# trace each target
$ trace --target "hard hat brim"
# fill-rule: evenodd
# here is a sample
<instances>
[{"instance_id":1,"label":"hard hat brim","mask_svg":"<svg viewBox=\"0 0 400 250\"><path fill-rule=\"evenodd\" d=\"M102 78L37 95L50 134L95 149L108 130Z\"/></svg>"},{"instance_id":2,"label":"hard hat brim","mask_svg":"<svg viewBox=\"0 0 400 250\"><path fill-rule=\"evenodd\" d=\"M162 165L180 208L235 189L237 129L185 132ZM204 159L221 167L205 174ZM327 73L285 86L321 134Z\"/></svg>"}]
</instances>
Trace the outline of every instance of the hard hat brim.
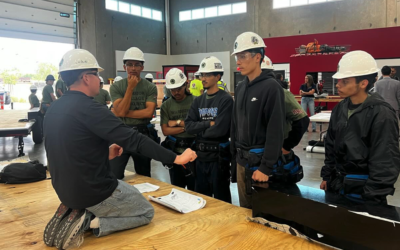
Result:
<instances>
[{"instance_id":1,"label":"hard hat brim","mask_svg":"<svg viewBox=\"0 0 400 250\"><path fill-rule=\"evenodd\" d=\"M169 89L169 90L179 88L181 87L186 83L184 82L180 84L176 84L172 85L166 84L166 88Z\"/></svg>"},{"instance_id":2,"label":"hard hat brim","mask_svg":"<svg viewBox=\"0 0 400 250\"><path fill-rule=\"evenodd\" d=\"M377 73L381 70L377 69L369 72L360 73L356 74L358 73L350 74L346 74L338 72L333 75L332 78L335 79L342 79L346 78L355 77L361 76L368 75L372 74Z\"/></svg>"},{"instance_id":3,"label":"hard hat brim","mask_svg":"<svg viewBox=\"0 0 400 250\"><path fill-rule=\"evenodd\" d=\"M99 67L92 67L76 68L72 68L61 70L57 73L59 73L69 71L77 70L92 69L97 69L99 73L100 72L104 71L104 69L98 66Z\"/></svg>"}]
</instances>

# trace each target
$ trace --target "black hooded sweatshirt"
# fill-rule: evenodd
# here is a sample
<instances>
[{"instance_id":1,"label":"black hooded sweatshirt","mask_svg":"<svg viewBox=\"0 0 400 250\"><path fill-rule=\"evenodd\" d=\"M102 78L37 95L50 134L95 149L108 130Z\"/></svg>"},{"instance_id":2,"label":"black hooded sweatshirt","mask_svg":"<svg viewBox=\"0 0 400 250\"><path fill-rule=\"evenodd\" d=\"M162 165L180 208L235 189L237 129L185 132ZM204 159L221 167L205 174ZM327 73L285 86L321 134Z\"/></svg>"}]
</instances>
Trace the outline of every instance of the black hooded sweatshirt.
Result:
<instances>
[{"instance_id":1,"label":"black hooded sweatshirt","mask_svg":"<svg viewBox=\"0 0 400 250\"><path fill-rule=\"evenodd\" d=\"M275 75L272 72L264 71L250 83L247 77L239 84L235 91L235 101L233 111L231 129L231 153L236 156L236 149L239 148L246 150L257 148L264 148L264 153L258 170L267 175L271 175L273 166L277 161L280 155L284 139L285 113L284 91L275 79ZM237 162L244 167L248 162L237 154Z\"/></svg>"},{"instance_id":2,"label":"black hooded sweatshirt","mask_svg":"<svg viewBox=\"0 0 400 250\"><path fill-rule=\"evenodd\" d=\"M348 110L350 99L347 98L341 102L333 109L325 142L325 165L321 171L321 176L327 183L337 175L357 174L370 175L364 188L363 198L367 200L385 201L388 194L393 195L394 191L394 184L398 177L400 169L399 133L398 122L395 111L379 94L375 93L366 99L364 103L348 118Z\"/></svg>"}]
</instances>

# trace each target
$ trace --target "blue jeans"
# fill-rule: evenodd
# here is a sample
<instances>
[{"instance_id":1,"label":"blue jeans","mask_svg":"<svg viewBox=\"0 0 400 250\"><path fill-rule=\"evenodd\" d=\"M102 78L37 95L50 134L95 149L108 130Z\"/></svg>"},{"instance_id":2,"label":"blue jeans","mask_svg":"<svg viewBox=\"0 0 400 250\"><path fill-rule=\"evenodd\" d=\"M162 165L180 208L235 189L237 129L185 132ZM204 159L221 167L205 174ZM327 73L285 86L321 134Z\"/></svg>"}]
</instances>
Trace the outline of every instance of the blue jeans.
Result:
<instances>
[{"instance_id":1,"label":"blue jeans","mask_svg":"<svg viewBox=\"0 0 400 250\"><path fill-rule=\"evenodd\" d=\"M315 105L314 98L308 97L302 97L301 101L301 105L304 111L307 113L307 107L309 110L309 112L312 117L315 113ZM314 122L312 122L312 129L315 130L316 130L316 123Z\"/></svg>"},{"instance_id":2,"label":"blue jeans","mask_svg":"<svg viewBox=\"0 0 400 250\"><path fill-rule=\"evenodd\" d=\"M107 235L117 231L135 228L150 223L154 216L154 209L148 200L134 187L118 179L118 186L109 198L98 204L91 207L85 208L99 218L99 229L93 230L94 234L98 237Z\"/></svg>"}]
</instances>

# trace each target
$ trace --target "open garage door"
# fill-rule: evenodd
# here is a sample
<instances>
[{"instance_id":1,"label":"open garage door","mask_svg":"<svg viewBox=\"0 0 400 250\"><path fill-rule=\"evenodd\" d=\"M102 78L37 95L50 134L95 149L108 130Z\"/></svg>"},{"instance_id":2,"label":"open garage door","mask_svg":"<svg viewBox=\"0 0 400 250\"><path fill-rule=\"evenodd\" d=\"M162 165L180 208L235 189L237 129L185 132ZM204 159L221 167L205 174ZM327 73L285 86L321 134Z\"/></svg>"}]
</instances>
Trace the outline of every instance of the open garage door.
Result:
<instances>
[{"instance_id":1,"label":"open garage door","mask_svg":"<svg viewBox=\"0 0 400 250\"><path fill-rule=\"evenodd\" d=\"M54 42L76 44L76 20L75 9L76 11L74 0L0 0L0 37L4 37L24 39Z\"/></svg>"}]
</instances>

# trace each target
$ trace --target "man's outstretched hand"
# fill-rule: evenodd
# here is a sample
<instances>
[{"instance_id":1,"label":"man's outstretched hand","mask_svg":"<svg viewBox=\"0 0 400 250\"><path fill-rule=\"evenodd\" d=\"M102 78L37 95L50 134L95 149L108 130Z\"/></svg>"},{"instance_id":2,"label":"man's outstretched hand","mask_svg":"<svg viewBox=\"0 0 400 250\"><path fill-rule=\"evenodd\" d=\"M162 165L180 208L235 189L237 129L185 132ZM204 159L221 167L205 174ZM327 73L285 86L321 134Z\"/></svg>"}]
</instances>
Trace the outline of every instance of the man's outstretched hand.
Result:
<instances>
[{"instance_id":1,"label":"man's outstretched hand","mask_svg":"<svg viewBox=\"0 0 400 250\"><path fill-rule=\"evenodd\" d=\"M177 156L174 162L175 164L180 165L185 164L189 162L193 162L197 157L197 153L190 149L186 149L182 154Z\"/></svg>"}]
</instances>

